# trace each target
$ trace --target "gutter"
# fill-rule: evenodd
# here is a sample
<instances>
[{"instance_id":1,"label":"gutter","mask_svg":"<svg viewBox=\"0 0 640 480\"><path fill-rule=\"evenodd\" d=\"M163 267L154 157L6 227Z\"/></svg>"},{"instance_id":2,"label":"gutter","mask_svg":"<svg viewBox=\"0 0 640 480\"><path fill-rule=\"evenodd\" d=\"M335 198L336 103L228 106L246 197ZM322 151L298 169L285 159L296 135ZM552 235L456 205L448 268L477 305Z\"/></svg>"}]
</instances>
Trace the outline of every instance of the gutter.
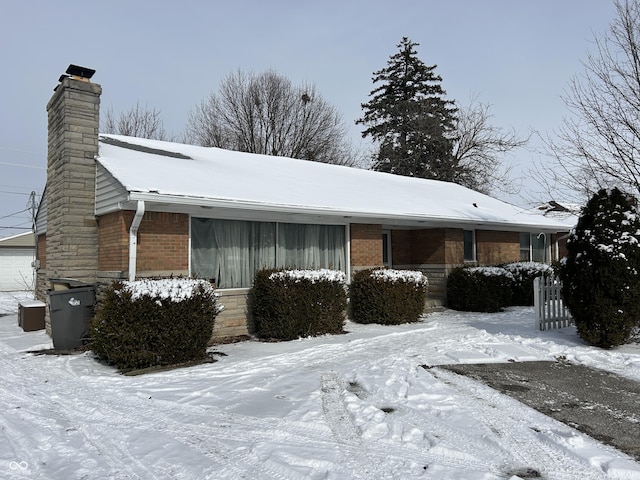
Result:
<instances>
[{"instance_id":1,"label":"gutter","mask_svg":"<svg viewBox=\"0 0 640 480\"><path fill-rule=\"evenodd\" d=\"M250 210L257 212L267 212L280 214L321 215L339 218L350 223L352 219L371 220L371 223L396 224L405 224L406 222L419 228L440 225L450 225L454 224L476 228L488 227L510 231L531 231L536 230L551 233L561 232L570 230L573 226L552 220L541 216L542 222L537 221L538 217L530 218L528 222L518 222L518 217L494 220L490 219L459 217L455 217L447 215L429 215L412 213L395 215L388 213L348 210L339 210L326 207L272 204L238 200L218 199L161 194L154 192L140 192L128 191L128 198L129 202L146 201L152 204L167 204L178 208L183 207Z\"/></svg>"},{"instance_id":2,"label":"gutter","mask_svg":"<svg viewBox=\"0 0 640 480\"><path fill-rule=\"evenodd\" d=\"M137 248L137 235L140 224L145 211L145 202L142 200L138 200L137 205L136 212L129 230L129 281L134 281L136 276Z\"/></svg>"}]
</instances>

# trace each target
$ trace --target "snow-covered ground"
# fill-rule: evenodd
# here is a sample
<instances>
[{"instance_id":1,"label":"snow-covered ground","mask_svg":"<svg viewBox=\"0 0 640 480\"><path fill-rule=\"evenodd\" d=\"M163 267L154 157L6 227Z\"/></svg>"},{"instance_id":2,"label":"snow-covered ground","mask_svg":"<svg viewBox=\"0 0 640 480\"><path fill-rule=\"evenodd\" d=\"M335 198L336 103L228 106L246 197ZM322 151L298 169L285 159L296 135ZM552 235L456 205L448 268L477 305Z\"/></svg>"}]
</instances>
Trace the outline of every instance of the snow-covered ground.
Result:
<instances>
[{"instance_id":1,"label":"snow-covered ground","mask_svg":"<svg viewBox=\"0 0 640 480\"><path fill-rule=\"evenodd\" d=\"M65 356L33 355L26 351L52 347L44 331L24 333L17 325L17 303L21 295L0 295L0 469L0 478L15 479L362 479L514 479L540 472L543 479L640 479L640 463L475 381L440 370L421 367L462 362L549 360L559 357L640 380L640 346L626 346L609 352L587 347L576 337L574 328L548 332L535 331L532 308L514 308L500 314L475 314L450 311L428 315L418 324L393 326L347 324L348 334L277 343L248 342L217 346L217 363L132 377L124 376L94 360L91 353Z\"/></svg>"}]
</instances>

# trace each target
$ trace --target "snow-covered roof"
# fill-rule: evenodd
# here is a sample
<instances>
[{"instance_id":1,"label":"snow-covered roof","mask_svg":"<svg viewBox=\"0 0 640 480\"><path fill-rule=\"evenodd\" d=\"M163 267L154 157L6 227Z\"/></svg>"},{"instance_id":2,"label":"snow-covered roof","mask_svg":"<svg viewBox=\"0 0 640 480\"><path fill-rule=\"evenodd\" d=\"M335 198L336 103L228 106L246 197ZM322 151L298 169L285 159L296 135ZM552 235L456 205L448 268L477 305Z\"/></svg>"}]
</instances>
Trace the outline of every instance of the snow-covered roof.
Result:
<instances>
[{"instance_id":1,"label":"snow-covered roof","mask_svg":"<svg viewBox=\"0 0 640 480\"><path fill-rule=\"evenodd\" d=\"M413 178L283 157L271 156L114 135L101 135L97 161L126 194L128 203L140 200L174 205L222 209L237 209L268 212L339 217L345 222L359 222L402 224L409 226L457 224L509 228L523 228L550 231L565 231L574 226L564 221L536 214L453 183ZM105 212L111 207L106 200L96 210ZM118 208L123 208L122 199L118 199Z\"/></svg>"}]
</instances>

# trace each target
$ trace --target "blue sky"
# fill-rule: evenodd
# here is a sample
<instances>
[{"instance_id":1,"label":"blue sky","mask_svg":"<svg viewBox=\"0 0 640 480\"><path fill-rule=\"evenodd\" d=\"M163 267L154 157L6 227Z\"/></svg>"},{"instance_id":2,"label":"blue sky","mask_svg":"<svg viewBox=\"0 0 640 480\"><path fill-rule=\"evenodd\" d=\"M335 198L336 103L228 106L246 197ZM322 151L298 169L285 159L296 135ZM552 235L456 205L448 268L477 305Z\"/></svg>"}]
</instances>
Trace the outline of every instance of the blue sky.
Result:
<instances>
[{"instance_id":1,"label":"blue sky","mask_svg":"<svg viewBox=\"0 0 640 480\"><path fill-rule=\"evenodd\" d=\"M91 1L5 0L0 21L0 59L4 70L0 78L0 238L25 231L13 227L29 227L29 214L24 211L30 191L41 193L45 180L46 154L46 105L60 76L71 62L97 70L93 80L103 86L102 108L122 112L137 102L160 110L167 130L178 135L183 131L189 111L216 88L221 80L237 68L259 72L272 68L295 83L312 82L323 97L338 108L352 132L355 144L359 144L361 127L353 124L362 114L360 104L367 101L373 72L385 66L403 35L418 43L418 56L428 65L436 65L448 97L463 104L474 94L492 106L493 124L527 135L531 129L548 135L558 128L566 111L561 97L573 75L579 74L595 35L604 34L615 15L613 0L400 0L351 0L314 2L281 0L209 1L129 0ZM521 149L513 159L523 171L541 155ZM510 200L524 205L535 187L525 180L521 197Z\"/></svg>"}]
</instances>

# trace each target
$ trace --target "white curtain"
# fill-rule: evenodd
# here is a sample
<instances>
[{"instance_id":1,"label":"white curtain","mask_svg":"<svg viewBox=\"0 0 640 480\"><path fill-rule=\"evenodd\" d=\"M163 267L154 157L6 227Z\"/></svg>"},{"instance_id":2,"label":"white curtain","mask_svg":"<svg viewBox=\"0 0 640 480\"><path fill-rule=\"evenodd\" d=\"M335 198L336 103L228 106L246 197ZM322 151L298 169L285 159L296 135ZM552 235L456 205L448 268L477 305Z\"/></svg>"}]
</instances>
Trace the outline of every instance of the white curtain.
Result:
<instances>
[{"instance_id":1,"label":"white curtain","mask_svg":"<svg viewBox=\"0 0 640 480\"><path fill-rule=\"evenodd\" d=\"M284 224L278 224L278 267L305 268L328 268L346 271L345 258L345 227L332 225Z\"/></svg>"},{"instance_id":2,"label":"white curtain","mask_svg":"<svg viewBox=\"0 0 640 480\"><path fill-rule=\"evenodd\" d=\"M219 288L251 287L256 272L262 268L284 267L309 269L316 268L328 268L346 271L345 240L345 227L332 225L286 224L278 224L277 246L277 263L276 259L276 223L194 218L191 225L192 257L192 272L195 276L213 280Z\"/></svg>"},{"instance_id":3,"label":"white curtain","mask_svg":"<svg viewBox=\"0 0 640 480\"><path fill-rule=\"evenodd\" d=\"M212 279L219 288L233 288L251 286L257 269L275 266L275 227L274 223L192 218L192 271L197 277Z\"/></svg>"}]
</instances>

